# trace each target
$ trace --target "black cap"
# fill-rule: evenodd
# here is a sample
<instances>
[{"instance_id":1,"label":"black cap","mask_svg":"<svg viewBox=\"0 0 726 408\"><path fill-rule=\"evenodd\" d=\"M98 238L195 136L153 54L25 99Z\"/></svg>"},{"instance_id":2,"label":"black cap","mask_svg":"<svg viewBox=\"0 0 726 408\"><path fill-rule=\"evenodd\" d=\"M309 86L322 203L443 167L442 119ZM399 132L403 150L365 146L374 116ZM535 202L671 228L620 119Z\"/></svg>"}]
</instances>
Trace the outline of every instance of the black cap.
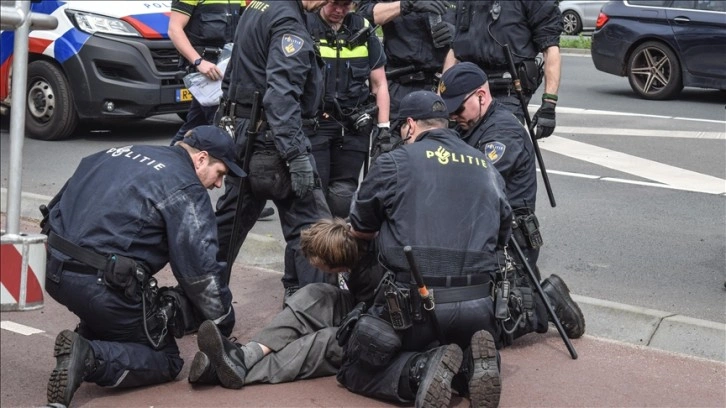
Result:
<instances>
[{"instance_id":1,"label":"black cap","mask_svg":"<svg viewBox=\"0 0 726 408\"><path fill-rule=\"evenodd\" d=\"M230 173L238 177L243 177L247 175L236 163L236 146L232 138L224 131L220 127L206 125L193 128L189 136L183 138L183 142L201 151L205 151L213 157L225 163Z\"/></svg>"},{"instance_id":2,"label":"black cap","mask_svg":"<svg viewBox=\"0 0 726 408\"><path fill-rule=\"evenodd\" d=\"M448 119L449 117L445 104L441 97L432 92L421 90L409 93L400 101L397 120L393 126L394 129L401 125L407 118L411 118L417 120L436 118Z\"/></svg>"},{"instance_id":3,"label":"black cap","mask_svg":"<svg viewBox=\"0 0 726 408\"><path fill-rule=\"evenodd\" d=\"M469 94L483 85L488 80L485 72L472 62L461 62L453 66L443 73L439 83L439 92L445 103L450 114L456 111L461 105Z\"/></svg>"}]
</instances>

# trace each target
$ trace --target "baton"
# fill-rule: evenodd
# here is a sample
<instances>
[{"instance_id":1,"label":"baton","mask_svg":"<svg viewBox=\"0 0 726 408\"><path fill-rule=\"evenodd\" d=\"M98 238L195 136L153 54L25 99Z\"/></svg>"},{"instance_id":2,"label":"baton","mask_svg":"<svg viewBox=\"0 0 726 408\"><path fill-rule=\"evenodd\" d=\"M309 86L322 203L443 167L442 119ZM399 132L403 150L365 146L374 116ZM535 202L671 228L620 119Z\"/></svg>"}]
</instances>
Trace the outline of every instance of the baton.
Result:
<instances>
[{"instance_id":1,"label":"baton","mask_svg":"<svg viewBox=\"0 0 726 408\"><path fill-rule=\"evenodd\" d=\"M556 206L554 195L551 187L544 163L535 134L523 92L519 76L515 67L512 54L508 44L503 45L505 55L507 59L515 90L518 96L524 116L527 127L534 149L551 206L552 207Z\"/></svg>"},{"instance_id":2,"label":"baton","mask_svg":"<svg viewBox=\"0 0 726 408\"><path fill-rule=\"evenodd\" d=\"M570 354L573 359L577 359L578 356L576 351L570 340L565 333L563 328L550 303L527 260L519 245L514 237L510 237L510 242L524 265L529 277L541 299L545 305L548 313L555 325Z\"/></svg>"},{"instance_id":3,"label":"baton","mask_svg":"<svg viewBox=\"0 0 726 408\"><path fill-rule=\"evenodd\" d=\"M428 290L418 269L413 255L411 246L406 245L403 250L410 268L411 270L411 274L418 288L418 293L422 300L423 306L430 316L434 331L435 331L441 345L444 345L444 339L435 311L435 305L432 292Z\"/></svg>"},{"instance_id":4,"label":"baton","mask_svg":"<svg viewBox=\"0 0 726 408\"><path fill-rule=\"evenodd\" d=\"M240 178L238 185L239 189L235 207L235 212L229 246L226 260L227 264L227 268L225 272L225 281L228 286L230 283L232 266L238 254L239 250L238 246L242 227L242 216L243 210L241 204L242 188L245 183L249 183L249 178L244 179ZM260 95L260 91L255 91L253 95L250 118L250 122L246 131L247 139L245 145L245 151L244 160L242 166L243 171L249 176L251 156L258 129L258 123L261 116Z\"/></svg>"}]
</instances>

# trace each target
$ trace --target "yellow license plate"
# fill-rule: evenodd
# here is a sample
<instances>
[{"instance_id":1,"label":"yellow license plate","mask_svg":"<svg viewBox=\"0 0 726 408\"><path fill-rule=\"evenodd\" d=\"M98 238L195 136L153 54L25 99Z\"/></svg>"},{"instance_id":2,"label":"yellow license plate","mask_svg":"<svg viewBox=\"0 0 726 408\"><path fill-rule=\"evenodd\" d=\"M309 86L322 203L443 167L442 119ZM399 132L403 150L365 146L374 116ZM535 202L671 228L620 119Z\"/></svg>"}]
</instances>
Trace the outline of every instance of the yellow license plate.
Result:
<instances>
[{"instance_id":1,"label":"yellow license plate","mask_svg":"<svg viewBox=\"0 0 726 408\"><path fill-rule=\"evenodd\" d=\"M187 102L192 101L193 97L191 93L188 89L184 88L176 90L176 101L179 102Z\"/></svg>"}]
</instances>

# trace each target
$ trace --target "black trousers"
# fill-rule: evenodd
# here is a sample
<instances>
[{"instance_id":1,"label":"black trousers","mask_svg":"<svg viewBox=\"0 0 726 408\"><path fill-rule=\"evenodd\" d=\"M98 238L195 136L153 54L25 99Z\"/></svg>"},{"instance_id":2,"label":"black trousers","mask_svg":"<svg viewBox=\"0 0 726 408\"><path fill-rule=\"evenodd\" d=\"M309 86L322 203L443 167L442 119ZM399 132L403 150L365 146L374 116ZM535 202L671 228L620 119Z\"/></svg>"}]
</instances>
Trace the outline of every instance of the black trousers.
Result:
<instances>
[{"instance_id":1,"label":"black trousers","mask_svg":"<svg viewBox=\"0 0 726 408\"><path fill-rule=\"evenodd\" d=\"M358 394L399 403L411 402L415 397L415 391L409 389L406 380L408 376L409 360L417 354L428 350L438 345L438 337L429 321L414 324L411 328L398 332L402 341L401 351L387 364L381 367L373 367L363 361L346 347L344 351L343 363L337 375L337 380L349 390ZM494 317L493 301L490 295L484 298L453 303L436 304L435 312L446 344L456 343L464 350L468 349L473 334L480 330L490 331L496 340L499 335L499 328ZM384 316L383 307L374 307L368 313L380 316ZM437 288L433 288L434 295Z\"/></svg>"},{"instance_id":2,"label":"black trousers","mask_svg":"<svg viewBox=\"0 0 726 408\"><path fill-rule=\"evenodd\" d=\"M332 217L321 189L317 187L301 199L294 195L282 200L273 200L279 214L283 236L286 242L284 265L284 274L282 280L284 287L301 286L315 282L336 283L333 274L326 274L311 265L300 251L300 232L319 219ZM230 251L237 255L249 232L253 228L266 204L266 200L257 198L251 191L247 182L228 175L225 179L225 192L217 202L216 215L220 250L216 259L225 260ZM237 141L240 153L239 157L244 157L244 142L247 137L238 137L246 132L249 119L238 119L236 125ZM241 232L232 246L232 230L237 205L241 206ZM313 166L315 170L314 158L310 156Z\"/></svg>"}]
</instances>

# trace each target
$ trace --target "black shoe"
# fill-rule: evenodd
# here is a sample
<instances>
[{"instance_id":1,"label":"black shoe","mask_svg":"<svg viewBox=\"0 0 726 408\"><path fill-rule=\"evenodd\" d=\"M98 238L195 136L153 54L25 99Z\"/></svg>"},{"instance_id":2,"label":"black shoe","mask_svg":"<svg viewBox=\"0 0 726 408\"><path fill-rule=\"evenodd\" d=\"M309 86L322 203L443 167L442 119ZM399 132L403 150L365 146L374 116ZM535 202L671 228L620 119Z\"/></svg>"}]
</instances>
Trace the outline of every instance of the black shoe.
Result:
<instances>
[{"instance_id":1,"label":"black shoe","mask_svg":"<svg viewBox=\"0 0 726 408\"><path fill-rule=\"evenodd\" d=\"M411 388L416 389L415 385L418 383L415 402L416 408L429 407L448 407L451 399L452 390L451 383L454 376L459 370L463 356L462 350L455 344L450 344L445 346L441 346L419 356L417 361L412 364L410 378L413 383Z\"/></svg>"},{"instance_id":2,"label":"black shoe","mask_svg":"<svg viewBox=\"0 0 726 408\"><path fill-rule=\"evenodd\" d=\"M269 220L275 213L275 212L274 208L270 207L265 207L258 218L258 220Z\"/></svg>"},{"instance_id":3,"label":"black shoe","mask_svg":"<svg viewBox=\"0 0 726 408\"><path fill-rule=\"evenodd\" d=\"M68 406L75 392L79 388L85 377L96 370L96 362L94 354L89 342L78 334L70 330L64 330L55 338L54 355L56 359L56 366L49 379L47 387L48 404L61 404Z\"/></svg>"},{"instance_id":4,"label":"black shoe","mask_svg":"<svg viewBox=\"0 0 726 408\"><path fill-rule=\"evenodd\" d=\"M585 331L585 322L584 317L579 307L569 295L569 290L565 283L559 276L552 274L549 278L545 279L541 285L543 290L549 299L553 309L568 337L573 339L581 337Z\"/></svg>"},{"instance_id":5,"label":"black shoe","mask_svg":"<svg viewBox=\"0 0 726 408\"><path fill-rule=\"evenodd\" d=\"M238 346L222 336L215 323L209 320L201 324L197 336L199 349L209 358L216 371L217 376L222 386L226 388L239 389L244 386L244 380L247 372L247 368L244 362L244 355Z\"/></svg>"},{"instance_id":6,"label":"black shoe","mask_svg":"<svg viewBox=\"0 0 726 408\"><path fill-rule=\"evenodd\" d=\"M497 407L499 403L501 391L501 382L499 369L497 359L497 353L494 340L491 334L485 330L480 330L472 336L470 348L473 361L473 370L469 379L468 385L470 400L470 406L476 408L482 408Z\"/></svg>"},{"instance_id":7,"label":"black shoe","mask_svg":"<svg viewBox=\"0 0 726 408\"><path fill-rule=\"evenodd\" d=\"M191 365L188 378L188 382L193 384L212 385L219 385L220 383L214 366L208 356L203 351L198 351L195 355Z\"/></svg>"}]
</instances>

